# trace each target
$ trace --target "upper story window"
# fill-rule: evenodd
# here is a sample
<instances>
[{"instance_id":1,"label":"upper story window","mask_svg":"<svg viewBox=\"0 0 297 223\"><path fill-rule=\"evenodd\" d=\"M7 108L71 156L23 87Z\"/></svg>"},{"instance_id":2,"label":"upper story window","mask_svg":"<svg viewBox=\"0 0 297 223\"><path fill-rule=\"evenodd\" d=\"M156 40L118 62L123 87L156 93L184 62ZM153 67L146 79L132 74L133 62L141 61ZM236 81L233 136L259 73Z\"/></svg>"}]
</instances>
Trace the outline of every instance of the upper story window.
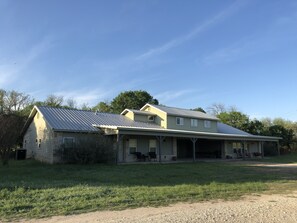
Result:
<instances>
[{"instance_id":1,"label":"upper story window","mask_svg":"<svg viewBox=\"0 0 297 223\"><path fill-rule=\"evenodd\" d=\"M148 121L150 122L154 122L155 120L155 116L148 116Z\"/></svg>"},{"instance_id":2,"label":"upper story window","mask_svg":"<svg viewBox=\"0 0 297 223\"><path fill-rule=\"evenodd\" d=\"M184 125L184 118L178 117L176 117L176 125Z\"/></svg>"},{"instance_id":3,"label":"upper story window","mask_svg":"<svg viewBox=\"0 0 297 223\"><path fill-rule=\"evenodd\" d=\"M211 128L211 122L212 121L206 120L204 122L204 127L207 128Z\"/></svg>"},{"instance_id":4,"label":"upper story window","mask_svg":"<svg viewBox=\"0 0 297 223\"><path fill-rule=\"evenodd\" d=\"M198 125L198 120L196 119L191 119L191 127L197 127Z\"/></svg>"}]
</instances>

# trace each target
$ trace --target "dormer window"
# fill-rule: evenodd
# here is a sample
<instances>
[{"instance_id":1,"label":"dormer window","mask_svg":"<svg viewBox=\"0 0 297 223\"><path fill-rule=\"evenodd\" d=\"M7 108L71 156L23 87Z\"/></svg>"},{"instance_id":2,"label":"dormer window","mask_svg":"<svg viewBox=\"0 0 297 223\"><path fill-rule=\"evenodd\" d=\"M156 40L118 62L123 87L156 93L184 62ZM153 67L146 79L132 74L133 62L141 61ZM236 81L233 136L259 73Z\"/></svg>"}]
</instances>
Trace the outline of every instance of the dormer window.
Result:
<instances>
[{"instance_id":1,"label":"dormer window","mask_svg":"<svg viewBox=\"0 0 297 223\"><path fill-rule=\"evenodd\" d=\"M148 116L148 121L150 122L154 122L155 120L155 116Z\"/></svg>"},{"instance_id":2,"label":"dormer window","mask_svg":"<svg viewBox=\"0 0 297 223\"><path fill-rule=\"evenodd\" d=\"M196 119L191 119L191 127L197 127L198 125L198 120Z\"/></svg>"},{"instance_id":3,"label":"dormer window","mask_svg":"<svg viewBox=\"0 0 297 223\"><path fill-rule=\"evenodd\" d=\"M180 117L176 117L176 125L184 125L184 118Z\"/></svg>"},{"instance_id":4,"label":"dormer window","mask_svg":"<svg viewBox=\"0 0 297 223\"><path fill-rule=\"evenodd\" d=\"M207 128L211 128L211 121L209 120L205 120L204 123L204 127Z\"/></svg>"}]
</instances>

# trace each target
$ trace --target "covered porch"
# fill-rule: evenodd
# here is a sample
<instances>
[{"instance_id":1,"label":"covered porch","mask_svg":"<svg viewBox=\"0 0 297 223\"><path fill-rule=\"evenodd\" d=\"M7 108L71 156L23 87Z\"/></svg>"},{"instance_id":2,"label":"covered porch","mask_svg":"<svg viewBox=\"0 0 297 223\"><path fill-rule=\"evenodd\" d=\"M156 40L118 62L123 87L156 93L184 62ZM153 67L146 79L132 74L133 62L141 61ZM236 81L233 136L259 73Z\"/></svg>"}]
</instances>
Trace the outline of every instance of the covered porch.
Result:
<instances>
[{"instance_id":1,"label":"covered porch","mask_svg":"<svg viewBox=\"0 0 297 223\"><path fill-rule=\"evenodd\" d=\"M183 131L164 129L153 129L129 127L101 127L102 134L107 135L112 135L116 138L114 148L116 155L116 163L154 162L194 161L202 159L241 159L259 157L264 157L263 143L266 141L272 141L276 143L279 152L278 140L280 139L273 137L263 137L251 135L242 135L214 133Z\"/></svg>"}]
</instances>

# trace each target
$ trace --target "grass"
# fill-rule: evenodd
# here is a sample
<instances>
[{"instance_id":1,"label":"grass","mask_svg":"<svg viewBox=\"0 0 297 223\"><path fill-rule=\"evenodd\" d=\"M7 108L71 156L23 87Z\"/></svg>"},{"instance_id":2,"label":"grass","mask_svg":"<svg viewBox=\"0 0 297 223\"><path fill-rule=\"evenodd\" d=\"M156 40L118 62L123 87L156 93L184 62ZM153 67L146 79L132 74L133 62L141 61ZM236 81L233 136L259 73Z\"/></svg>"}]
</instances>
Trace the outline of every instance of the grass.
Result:
<instances>
[{"instance_id":1,"label":"grass","mask_svg":"<svg viewBox=\"0 0 297 223\"><path fill-rule=\"evenodd\" d=\"M289 184L291 189L296 188L296 173L272 171L267 174L263 174L263 168L249 166L231 162L207 162L176 164L132 165L89 165L85 166L77 165L48 165L29 160L24 161L12 161L8 167L0 167L0 220L16 220L24 218L38 218L56 215L65 215L100 210L117 210L147 206L157 206L166 205L177 202L191 202L215 199L237 199L246 194L263 192L271 189L278 190L285 189L281 185Z\"/></svg>"},{"instance_id":2,"label":"grass","mask_svg":"<svg viewBox=\"0 0 297 223\"><path fill-rule=\"evenodd\" d=\"M295 152L296 153L292 153L279 156L270 157L266 159L264 159L262 160L268 162L285 163L297 163L297 153Z\"/></svg>"}]
</instances>

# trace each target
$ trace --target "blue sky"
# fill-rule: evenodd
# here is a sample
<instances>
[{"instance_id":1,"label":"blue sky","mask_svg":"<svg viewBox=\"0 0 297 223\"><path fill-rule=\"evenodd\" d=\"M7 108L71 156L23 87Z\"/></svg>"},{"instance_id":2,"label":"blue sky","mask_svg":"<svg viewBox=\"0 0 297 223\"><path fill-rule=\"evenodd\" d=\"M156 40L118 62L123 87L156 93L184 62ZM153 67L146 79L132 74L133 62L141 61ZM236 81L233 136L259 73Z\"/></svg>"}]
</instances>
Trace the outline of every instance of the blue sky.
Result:
<instances>
[{"instance_id":1,"label":"blue sky","mask_svg":"<svg viewBox=\"0 0 297 223\"><path fill-rule=\"evenodd\" d=\"M44 100L48 94L62 95L66 98L74 98L79 104L87 103L91 106L101 101L110 100L122 91L143 89L147 91L165 105L184 108L207 107L214 103L222 103L228 106L235 106L241 111L253 118L276 117L297 121L297 0L207 0L189 0L185 1L165 0L108 0L104 1L96 0L0 0L0 88L28 93L37 100Z\"/></svg>"}]
</instances>

